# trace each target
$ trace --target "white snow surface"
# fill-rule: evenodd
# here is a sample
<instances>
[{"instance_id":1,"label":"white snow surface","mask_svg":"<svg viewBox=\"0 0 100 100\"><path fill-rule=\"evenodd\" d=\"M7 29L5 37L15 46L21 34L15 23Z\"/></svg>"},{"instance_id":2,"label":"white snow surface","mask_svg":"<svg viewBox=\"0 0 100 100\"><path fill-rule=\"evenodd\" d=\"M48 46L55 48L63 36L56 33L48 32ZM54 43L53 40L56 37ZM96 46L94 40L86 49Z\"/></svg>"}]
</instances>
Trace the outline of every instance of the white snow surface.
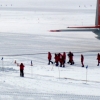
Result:
<instances>
[{"instance_id":1,"label":"white snow surface","mask_svg":"<svg viewBox=\"0 0 100 100\"><path fill-rule=\"evenodd\" d=\"M81 0L0 0L0 57L5 59L0 61L0 100L100 100L100 66L97 66L97 53L100 52L100 41L99 35L92 32L54 32L56 33L49 32L49 30L56 29L65 29L69 26L81 26L85 25L86 26L95 24L95 18L96 0ZM68 56L66 60L65 68L60 67L56 67L54 64L48 65L48 61L47 56L49 50L52 54L52 59L54 62L54 53L59 53L66 52L66 54L71 50L74 54L74 58L75 64L71 65L67 64ZM25 72L25 77L20 77L19 66L16 64L14 64L15 60L16 60L18 64L24 63L25 67L24 74ZM80 56L82 53L85 58L84 62L85 66L84 68L81 67ZM31 59L33 62L33 66L31 66ZM88 64L88 69L85 68ZM86 79L86 72L87 74L87 82Z\"/></svg>"}]
</instances>

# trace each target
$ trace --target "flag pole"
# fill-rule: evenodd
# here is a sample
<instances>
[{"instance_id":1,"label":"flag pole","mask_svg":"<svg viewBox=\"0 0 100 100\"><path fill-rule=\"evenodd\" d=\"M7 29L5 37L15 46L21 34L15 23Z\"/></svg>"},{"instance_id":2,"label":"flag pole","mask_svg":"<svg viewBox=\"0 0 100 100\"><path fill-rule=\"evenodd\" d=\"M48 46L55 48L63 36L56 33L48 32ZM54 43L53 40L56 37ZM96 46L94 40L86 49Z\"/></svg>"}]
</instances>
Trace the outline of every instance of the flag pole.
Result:
<instances>
[{"instance_id":1,"label":"flag pole","mask_svg":"<svg viewBox=\"0 0 100 100\"><path fill-rule=\"evenodd\" d=\"M3 61L3 57L1 58L2 62L2 70L4 71Z\"/></svg>"},{"instance_id":2,"label":"flag pole","mask_svg":"<svg viewBox=\"0 0 100 100\"><path fill-rule=\"evenodd\" d=\"M86 67L86 84L87 82L87 76L88 68L88 64Z\"/></svg>"},{"instance_id":3,"label":"flag pole","mask_svg":"<svg viewBox=\"0 0 100 100\"><path fill-rule=\"evenodd\" d=\"M86 70L86 84L87 82L87 68Z\"/></svg>"},{"instance_id":4,"label":"flag pole","mask_svg":"<svg viewBox=\"0 0 100 100\"><path fill-rule=\"evenodd\" d=\"M31 75L33 78L33 70L32 65L33 67L32 59L31 62Z\"/></svg>"},{"instance_id":5,"label":"flag pole","mask_svg":"<svg viewBox=\"0 0 100 100\"><path fill-rule=\"evenodd\" d=\"M59 75L59 80L60 78L60 69L58 65Z\"/></svg>"}]
</instances>

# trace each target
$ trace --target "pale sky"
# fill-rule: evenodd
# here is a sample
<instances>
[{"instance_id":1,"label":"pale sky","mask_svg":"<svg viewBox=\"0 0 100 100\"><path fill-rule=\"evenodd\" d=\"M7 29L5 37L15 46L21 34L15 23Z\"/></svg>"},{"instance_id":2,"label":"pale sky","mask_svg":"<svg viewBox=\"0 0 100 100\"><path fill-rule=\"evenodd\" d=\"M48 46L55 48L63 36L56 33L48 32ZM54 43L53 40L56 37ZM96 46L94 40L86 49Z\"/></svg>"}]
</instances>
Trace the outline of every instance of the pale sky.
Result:
<instances>
[{"instance_id":1,"label":"pale sky","mask_svg":"<svg viewBox=\"0 0 100 100\"><path fill-rule=\"evenodd\" d=\"M84 6L84 5L88 6L92 5L93 8L96 4L96 0L87 0L89 1L85 0L0 0L0 5L2 5L2 7L9 6L12 4L13 7L18 7L16 6L21 7L32 7L36 6L47 7L58 7L62 8L62 7L66 8L70 6L76 6L76 7L80 5L80 6Z\"/></svg>"}]
</instances>

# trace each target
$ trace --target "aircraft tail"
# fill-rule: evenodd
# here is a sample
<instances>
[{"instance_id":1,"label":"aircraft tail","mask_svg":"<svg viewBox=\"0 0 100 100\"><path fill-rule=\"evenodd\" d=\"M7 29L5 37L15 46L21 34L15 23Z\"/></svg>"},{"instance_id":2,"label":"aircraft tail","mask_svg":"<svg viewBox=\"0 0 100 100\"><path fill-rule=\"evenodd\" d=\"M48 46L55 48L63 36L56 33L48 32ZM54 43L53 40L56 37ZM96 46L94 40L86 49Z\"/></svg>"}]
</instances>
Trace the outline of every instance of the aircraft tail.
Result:
<instances>
[{"instance_id":1,"label":"aircraft tail","mask_svg":"<svg viewBox=\"0 0 100 100\"><path fill-rule=\"evenodd\" d=\"M96 5L96 18L95 18L95 25L94 26L74 26L74 27L67 27L68 28L75 28L73 31L77 31L77 30L75 30L75 29L78 29L78 31L81 31L80 29L82 29L82 31L85 31L86 30L87 31L88 28L88 31L94 31L94 30L99 29L100 30L100 0L97 0L97 5ZM72 31L72 30L62 30L60 29L60 30L50 30L50 32L62 32L62 31ZM83 30L84 28L85 30Z\"/></svg>"},{"instance_id":2,"label":"aircraft tail","mask_svg":"<svg viewBox=\"0 0 100 100\"><path fill-rule=\"evenodd\" d=\"M96 12L95 25L93 26L84 26L72 27L67 27L70 28L99 28L100 30L100 0L97 0L96 11Z\"/></svg>"},{"instance_id":3,"label":"aircraft tail","mask_svg":"<svg viewBox=\"0 0 100 100\"><path fill-rule=\"evenodd\" d=\"M97 4L96 11L96 17L95 24L96 26L100 25L100 0L97 0Z\"/></svg>"}]
</instances>

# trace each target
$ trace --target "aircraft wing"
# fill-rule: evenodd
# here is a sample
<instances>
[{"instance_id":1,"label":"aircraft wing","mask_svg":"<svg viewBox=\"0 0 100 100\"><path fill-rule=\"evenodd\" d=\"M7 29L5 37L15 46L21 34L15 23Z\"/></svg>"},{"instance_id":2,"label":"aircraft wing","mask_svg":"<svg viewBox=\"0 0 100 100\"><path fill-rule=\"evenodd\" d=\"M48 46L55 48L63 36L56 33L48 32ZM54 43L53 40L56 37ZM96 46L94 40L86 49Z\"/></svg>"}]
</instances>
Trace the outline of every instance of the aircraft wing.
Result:
<instances>
[{"instance_id":1,"label":"aircraft wing","mask_svg":"<svg viewBox=\"0 0 100 100\"><path fill-rule=\"evenodd\" d=\"M80 32L84 31L82 32L87 31L94 31L92 32L99 30L95 28L93 29L89 28L85 29L81 28L79 29L73 28L71 29L62 29L54 30L50 30L50 32L75 32L82 31Z\"/></svg>"}]
</instances>

